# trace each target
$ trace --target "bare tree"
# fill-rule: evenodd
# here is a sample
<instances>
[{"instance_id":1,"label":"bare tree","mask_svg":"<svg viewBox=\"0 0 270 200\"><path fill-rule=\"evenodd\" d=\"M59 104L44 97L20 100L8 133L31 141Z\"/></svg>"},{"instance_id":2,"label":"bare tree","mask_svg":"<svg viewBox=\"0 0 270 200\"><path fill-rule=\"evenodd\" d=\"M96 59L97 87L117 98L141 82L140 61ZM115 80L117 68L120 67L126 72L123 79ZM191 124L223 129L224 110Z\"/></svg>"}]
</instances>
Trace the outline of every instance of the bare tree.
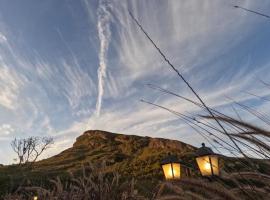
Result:
<instances>
[{"instance_id":1,"label":"bare tree","mask_svg":"<svg viewBox=\"0 0 270 200\"><path fill-rule=\"evenodd\" d=\"M43 152L51 146L54 142L53 138L51 137L36 137L32 136L27 138L22 139L18 139L16 138L11 142L11 146L14 151L17 155L18 156L19 164L23 164L31 162L35 162Z\"/></svg>"}]
</instances>

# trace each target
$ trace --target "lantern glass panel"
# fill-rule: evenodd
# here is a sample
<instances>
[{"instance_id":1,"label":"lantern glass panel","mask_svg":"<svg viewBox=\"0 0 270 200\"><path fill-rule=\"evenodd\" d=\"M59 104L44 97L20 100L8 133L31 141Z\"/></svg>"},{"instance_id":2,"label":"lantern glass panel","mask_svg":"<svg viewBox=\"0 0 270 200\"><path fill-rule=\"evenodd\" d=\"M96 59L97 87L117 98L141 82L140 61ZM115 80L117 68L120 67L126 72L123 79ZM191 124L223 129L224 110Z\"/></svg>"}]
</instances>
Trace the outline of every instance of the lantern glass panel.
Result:
<instances>
[{"instance_id":1,"label":"lantern glass panel","mask_svg":"<svg viewBox=\"0 0 270 200\"><path fill-rule=\"evenodd\" d=\"M162 165L163 170L165 177L167 180L172 179L180 179L180 163L170 163Z\"/></svg>"},{"instance_id":2,"label":"lantern glass panel","mask_svg":"<svg viewBox=\"0 0 270 200\"><path fill-rule=\"evenodd\" d=\"M218 177L219 173L218 158L218 156L214 155L209 155L205 156L197 157L196 160L198 164L200 171L203 177L204 176L208 176L217 175ZM211 163L210 161L211 158ZM213 175L212 173L213 170Z\"/></svg>"}]
</instances>

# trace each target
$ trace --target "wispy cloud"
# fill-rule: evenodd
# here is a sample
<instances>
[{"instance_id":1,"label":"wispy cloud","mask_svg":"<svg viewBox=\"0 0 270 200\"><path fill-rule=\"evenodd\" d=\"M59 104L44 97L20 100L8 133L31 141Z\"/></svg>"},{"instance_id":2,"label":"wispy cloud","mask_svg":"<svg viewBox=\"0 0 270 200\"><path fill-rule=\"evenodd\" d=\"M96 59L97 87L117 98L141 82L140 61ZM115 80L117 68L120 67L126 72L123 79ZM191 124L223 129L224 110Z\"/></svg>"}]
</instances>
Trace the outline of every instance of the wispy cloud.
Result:
<instances>
[{"instance_id":1,"label":"wispy cloud","mask_svg":"<svg viewBox=\"0 0 270 200\"><path fill-rule=\"evenodd\" d=\"M7 42L7 37L6 39L5 35L0 32L0 43L4 43Z\"/></svg>"},{"instance_id":2,"label":"wispy cloud","mask_svg":"<svg viewBox=\"0 0 270 200\"><path fill-rule=\"evenodd\" d=\"M15 131L13 127L9 124L3 124L1 125L0 126L0 132L1 136L4 135L9 135Z\"/></svg>"},{"instance_id":3,"label":"wispy cloud","mask_svg":"<svg viewBox=\"0 0 270 200\"><path fill-rule=\"evenodd\" d=\"M264 96L269 96L269 90L258 82L256 77L267 81L270 77L268 53L270 48L265 44L268 40L270 31L268 22L266 23L260 18L235 9L230 5L236 1L209 0L198 3L198 0L182 1L158 1L118 0L107 2L103 0L98 1L84 0L82 5L76 1L68 1L72 14L63 6L57 10L52 6L51 13L55 13L54 21L36 13L30 18L24 19L24 9L19 16L15 15L0 23L0 125L9 124L14 131L4 137L3 141L0 145L9 150L9 141L13 136L44 135L53 135L56 140L55 146L50 150L49 155L55 154L72 145L76 137L88 129L100 129L127 134L135 134L178 139L196 146L202 139L178 118L165 111L139 102L141 98L175 110L182 113L196 114L203 112L195 106L172 96L162 94L147 87L146 83L153 83L190 98L194 98L186 87L170 69L129 17L128 10L132 12L171 61L186 77L210 107L214 107L230 114L232 102L225 97L229 96L236 101L252 104L257 98L241 91L249 91ZM242 6L256 9L261 7L266 14L270 5L268 0L247 1L238 1ZM268 102L256 103L256 108L267 111ZM12 30L12 23L19 20L23 22L14 25ZM242 115L249 120L251 119L246 113ZM36 23L35 19L39 19L43 23ZM3 22L7 31L3 32Z\"/></svg>"},{"instance_id":4,"label":"wispy cloud","mask_svg":"<svg viewBox=\"0 0 270 200\"><path fill-rule=\"evenodd\" d=\"M183 67L181 69L196 88L205 101L213 108L222 109L230 107L231 103L225 96L229 96L238 101L250 100L249 96L242 95L240 91L258 87L254 83L255 74L263 74L268 77L266 64L250 71L251 62L247 63L238 69L232 67L228 68L225 55L242 48L242 44L246 38L238 34L240 30L244 31L243 35L247 36L253 32L252 28L256 20L237 12L229 5L221 1L213 2L207 1L200 5L197 1L181 2L172 2L159 5L152 3L132 1L128 3L119 0L117 6L112 6L114 17L114 24L118 40L111 40L111 46L117 53L118 58L111 67L107 69L106 97L111 103L103 108L103 113L100 117L94 116L81 123L74 123L75 128L81 127L80 130L89 129L100 129L129 134L135 134L178 139L194 145L199 144L200 137L179 119L165 111L140 103L139 99L143 98L155 101L157 103L183 113L188 112L194 114L201 112L199 108L169 95L163 95L147 88L144 83L152 82L178 92L182 95L192 97L181 82L174 75L163 62L150 44L138 30L129 17L127 10L131 9L148 31L153 38L175 64ZM68 130L68 133L61 133L73 138L74 131L72 135ZM268 94L263 90L258 90L259 94ZM191 24L196 24L195 30ZM247 4L253 4L248 0ZM235 22L235 18L240 19ZM221 19L223 23L219 24ZM216 60L219 57L221 61Z\"/></svg>"},{"instance_id":5,"label":"wispy cloud","mask_svg":"<svg viewBox=\"0 0 270 200\"><path fill-rule=\"evenodd\" d=\"M18 96L24 84L24 81L21 76L20 76L12 69L11 69L3 63L0 60L1 65L0 70L0 82L1 86L0 95L0 105L12 110L16 109L16 108L18 104Z\"/></svg>"},{"instance_id":6,"label":"wispy cloud","mask_svg":"<svg viewBox=\"0 0 270 200\"><path fill-rule=\"evenodd\" d=\"M104 80L106 76L107 60L107 53L110 41L111 36L110 25L110 16L108 4L108 1L104 0L100 0L99 3L97 12L98 16L97 29L100 43L99 58L98 79L98 95L96 105L96 113L98 117L100 114L102 104L102 100L104 92Z\"/></svg>"}]
</instances>

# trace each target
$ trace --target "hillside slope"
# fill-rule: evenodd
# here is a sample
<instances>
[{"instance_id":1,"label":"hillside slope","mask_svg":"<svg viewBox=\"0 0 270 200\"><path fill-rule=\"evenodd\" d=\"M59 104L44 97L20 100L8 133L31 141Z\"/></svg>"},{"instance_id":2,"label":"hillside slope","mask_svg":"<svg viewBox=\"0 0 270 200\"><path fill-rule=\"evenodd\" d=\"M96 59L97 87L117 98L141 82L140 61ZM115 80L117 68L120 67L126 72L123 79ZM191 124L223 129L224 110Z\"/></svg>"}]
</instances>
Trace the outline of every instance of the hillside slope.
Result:
<instances>
[{"instance_id":1,"label":"hillside slope","mask_svg":"<svg viewBox=\"0 0 270 200\"><path fill-rule=\"evenodd\" d=\"M87 131L77 138L72 147L53 157L36 162L31 168L27 166L12 165L0 167L0 197L9 192L13 192L18 188L24 186L34 186L51 187L54 182L50 180L56 180L56 177L67 183L74 177L85 177L82 169L82 165L90 163L96 166L97 171L100 172L100 169L110 172L117 172L120 176L122 181L129 181L135 178L136 182L136 187L144 194L148 194L158 185L159 181L164 179L162 173L160 163L169 153L176 154L179 158L183 159L186 163L195 168L192 172L192 177L199 177L199 171L196 167L195 157L194 153L197 148L179 141L159 138L143 137L139 136L118 134L96 130ZM220 156L220 164L224 177L228 177L228 173L250 172L248 161L242 158L232 158ZM261 173L269 174L269 165L265 164L265 160L252 159L258 170ZM97 165L101 164L106 161L106 166L101 168ZM70 176L69 172L73 172L74 176ZM185 177L185 173L181 173L181 176Z\"/></svg>"},{"instance_id":2,"label":"hillside slope","mask_svg":"<svg viewBox=\"0 0 270 200\"><path fill-rule=\"evenodd\" d=\"M108 167L108 170L115 170L121 174L136 177L145 177L154 175L155 177L161 174L160 166L160 162L169 152L174 153L180 156L191 154L195 151L195 147L192 146L179 141L159 138L143 137L139 136L118 134L97 130L90 130L85 132L80 136L76 140L72 147L51 158L37 162L35 166L35 170L58 171L74 171L81 168L82 164L89 162L93 164L97 164L105 162Z\"/></svg>"}]
</instances>

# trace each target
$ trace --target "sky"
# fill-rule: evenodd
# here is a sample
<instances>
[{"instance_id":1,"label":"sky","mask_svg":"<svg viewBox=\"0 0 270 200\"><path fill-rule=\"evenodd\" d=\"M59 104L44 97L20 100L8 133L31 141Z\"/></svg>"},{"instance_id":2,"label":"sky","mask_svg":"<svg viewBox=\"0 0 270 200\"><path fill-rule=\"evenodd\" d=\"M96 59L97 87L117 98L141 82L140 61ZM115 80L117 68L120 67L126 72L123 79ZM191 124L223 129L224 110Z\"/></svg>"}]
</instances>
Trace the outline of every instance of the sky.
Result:
<instances>
[{"instance_id":1,"label":"sky","mask_svg":"<svg viewBox=\"0 0 270 200\"><path fill-rule=\"evenodd\" d=\"M266 18L232 7L237 5L270 15L270 0L171 0L167 1L161 0L48 0L44 1L30 0L0 0L0 163L8 164L13 163L15 156L10 146L11 139L33 136L54 136L55 142L42 158L54 155L73 145L78 136L87 130L96 129L119 133L176 139L198 147L205 140L175 116L161 109L139 102L143 99L175 110L179 112L195 115L202 112L199 108L185 101L149 88L147 84L154 84L190 98L195 99L193 95L157 52L129 16L129 9L168 58L190 83L208 105L230 115L235 115L232 108L238 110L242 117L250 122L257 123L256 119L235 105L233 100L268 114L270 103L246 92L252 93L270 99L270 89L258 80L270 83L270 20Z\"/></svg>"}]
</instances>

